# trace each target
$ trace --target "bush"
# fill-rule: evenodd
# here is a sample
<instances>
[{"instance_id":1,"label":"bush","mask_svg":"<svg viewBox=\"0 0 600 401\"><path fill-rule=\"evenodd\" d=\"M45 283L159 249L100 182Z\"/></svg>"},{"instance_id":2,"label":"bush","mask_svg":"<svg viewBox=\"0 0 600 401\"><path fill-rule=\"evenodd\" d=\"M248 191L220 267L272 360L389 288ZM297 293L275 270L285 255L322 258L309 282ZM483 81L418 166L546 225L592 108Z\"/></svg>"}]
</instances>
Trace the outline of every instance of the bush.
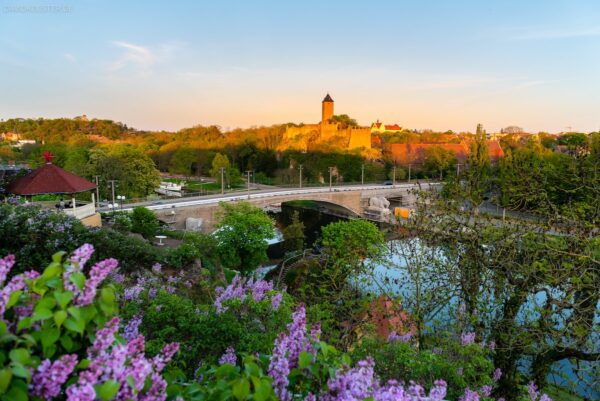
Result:
<instances>
[{"instance_id":1,"label":"bush","mask_svg":"<svg viewBox=\"0 0 600 401\"><path fill-rule=\"evenodd\" d=\"M133 212L131 214L131 231L142 235L146 238L151 238L155 236L158 232L160 228L160 223L154 212L142 206L138 206L133 208Z\"/></svg>"}]
</instances>

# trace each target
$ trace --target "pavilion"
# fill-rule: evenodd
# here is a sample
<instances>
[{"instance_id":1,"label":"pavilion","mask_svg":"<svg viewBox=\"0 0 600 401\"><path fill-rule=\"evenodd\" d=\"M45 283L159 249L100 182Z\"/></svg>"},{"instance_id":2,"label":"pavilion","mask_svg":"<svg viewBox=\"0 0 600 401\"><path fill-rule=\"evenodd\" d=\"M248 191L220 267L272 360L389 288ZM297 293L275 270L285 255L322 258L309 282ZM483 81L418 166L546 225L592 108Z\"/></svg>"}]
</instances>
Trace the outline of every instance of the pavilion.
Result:
<instances>
[{"instance_id":1,"label":"pavilion","mask_svg":"<svg viewBox=\"0 0 600 401\"><path fill-rule=\"evenodd\" d=\"M42 195L49 194L70 196L71 200L68 207L57 208L59 210L80 220L85 224L91 226L101 226L100 214L96 212L95 205L95 197L93 191L91 195L91 202L84 202L75 199L75 194L95 190L97 185L89 181L52 164L52 156L48 151L43 154L46 162L43 166L12 182L8 187L8 193L23 196L27 199L35 195Z\"/></svg>"}]
</instances>

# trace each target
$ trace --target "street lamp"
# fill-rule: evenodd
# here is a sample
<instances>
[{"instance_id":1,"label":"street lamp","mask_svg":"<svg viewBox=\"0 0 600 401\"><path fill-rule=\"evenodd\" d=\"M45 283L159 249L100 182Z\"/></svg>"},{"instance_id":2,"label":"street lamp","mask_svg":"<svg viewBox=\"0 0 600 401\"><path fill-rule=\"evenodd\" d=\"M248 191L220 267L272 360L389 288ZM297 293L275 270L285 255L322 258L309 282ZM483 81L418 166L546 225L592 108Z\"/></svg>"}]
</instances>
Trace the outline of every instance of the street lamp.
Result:
<instances>
[{"instance_id":1,"label":"street lamp","mask_svg":"<svg viewBox=\"0 0 600 401\"><path fill-rule=\"evenodd\" d=\"M301 164L299 164L299 188L302 188L302 175L303 165Z\"/></svg>"},{"instance_id":2,"label":"street lamp","mask_svg":"<svg viewBox=\"0 0 600 401\"><path fill-rule=\"evenodd\" d=\"M117 200L121 201L119 203L121 211L122 209L122 205L124 201L127 198L123 195L117 195Z\"/></svg>"},{"instance_id":3,"label":"street lamp","mask_svg":"<svg viewBox=\"0 0 600 401\"><path fill-rule=\"evenodd\" d=\"M332 189L332 172L334 168L335 167L331 167L327 168L329 169L329 190L331 193Z\"/></svg>"}]
</instances>

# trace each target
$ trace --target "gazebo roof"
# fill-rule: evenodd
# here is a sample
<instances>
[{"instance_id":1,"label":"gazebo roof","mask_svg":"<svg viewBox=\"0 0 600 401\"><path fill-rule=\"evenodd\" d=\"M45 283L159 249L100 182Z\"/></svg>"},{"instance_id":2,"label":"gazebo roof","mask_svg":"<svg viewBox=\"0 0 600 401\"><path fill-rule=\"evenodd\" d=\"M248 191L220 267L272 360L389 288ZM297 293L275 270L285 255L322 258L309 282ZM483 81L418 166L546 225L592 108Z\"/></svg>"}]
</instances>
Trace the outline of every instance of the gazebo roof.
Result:
<instances>
[{"instance_id":1,"label":"gazebo roof","mask_svg":"<svg viewBox=\"0 0 600 401\"><path fill-rule=\"evenodd\" d=\"M89 181L52 164L51 162L47 162L46 164L24 176L17 179L8 186L8 192L17 195L65 194L70 194L88 191L96 188L95 184Z\"/></svg>"}]
</instances>

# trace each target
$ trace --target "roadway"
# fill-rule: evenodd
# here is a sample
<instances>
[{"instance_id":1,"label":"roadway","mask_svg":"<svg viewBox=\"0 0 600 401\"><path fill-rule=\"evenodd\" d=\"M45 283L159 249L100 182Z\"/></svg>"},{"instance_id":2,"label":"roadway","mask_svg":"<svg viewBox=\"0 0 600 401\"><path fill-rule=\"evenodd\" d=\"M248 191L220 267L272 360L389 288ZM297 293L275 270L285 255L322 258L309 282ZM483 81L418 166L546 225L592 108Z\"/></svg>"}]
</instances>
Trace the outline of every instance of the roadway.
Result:
<instances>
[{"instance_id":1,"label":"roadway","mask_svg":"<svg viewBox=\"0 0 600 401\"><path fill-rule=\"evenodd\" d=\"M389 185L375 184L334 186L330 187L286 188L253 189L248 192L244 192L240 191L231 193L197 196L182 198L167 199L155 201L148 201L133 203L129 203L121 209L124 211L131 211L133 207L139 206L143 206L151 210L159 210L200 205L218 204L220 202L260 199L281 196L314 194L318 193L381 190L406 189L418 187L422 182L414 182L412 183L402 183L394 185ZM102 207L97 210L101 212L108 212L113 210L107 207ZM435 182L427 182L427 184L435 184Z\"/></svg>"}]
</instances>

